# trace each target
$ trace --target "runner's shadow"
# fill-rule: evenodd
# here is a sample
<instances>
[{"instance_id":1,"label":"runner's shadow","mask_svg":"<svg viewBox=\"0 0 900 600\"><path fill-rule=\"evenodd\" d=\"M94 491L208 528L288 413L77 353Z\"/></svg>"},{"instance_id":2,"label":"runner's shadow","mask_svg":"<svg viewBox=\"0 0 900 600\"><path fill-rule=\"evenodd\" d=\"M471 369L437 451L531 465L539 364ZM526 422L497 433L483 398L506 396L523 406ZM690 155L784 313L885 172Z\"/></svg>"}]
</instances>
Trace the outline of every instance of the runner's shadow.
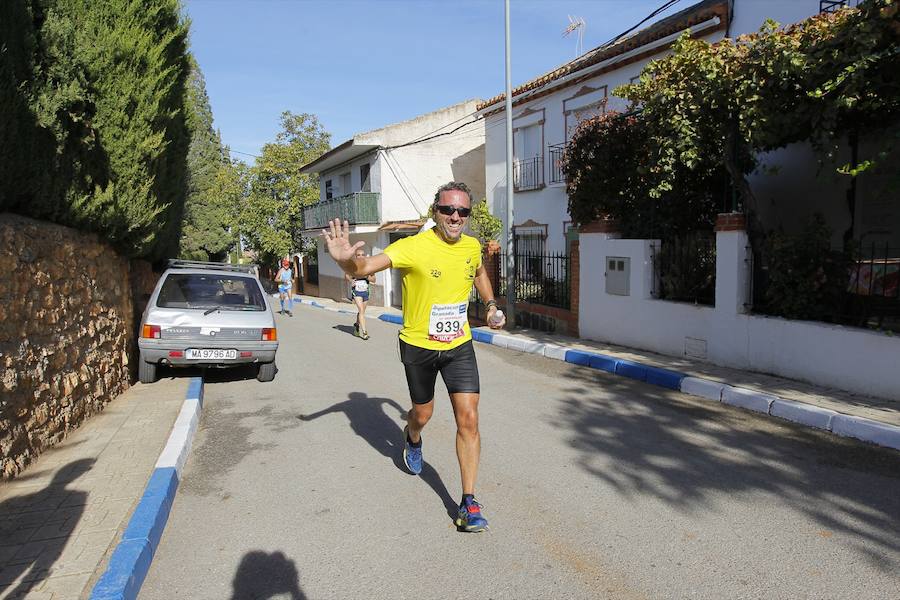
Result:
<instances>
[{"instance_id":1,"label":"runner's shadow","mask_svg":"<svg viewBox=\"0 0 900 600\"><path fill-rule=\"evenodd\" d=\"M355 330L353 326L343 325L336 325L332 328L355 337Z\"/></svg>"},{"instance_id":2,"label":"runner's shadow","mask_svg":"<svg viewBox=\"0 0 900 600\"><path fill-rule=\"evenodd\" d=\"M403 430L382 408L386 405L396 410L402 420L406 420L407 416L406 411L394 400L385 398L369 397L364 393L352 392L347 400L315 413L298 417L303 421L311 421L328 414L343 412L349 420L351 429L382 455L392 460L395 466L402 471L407 472L402 456L403 446ZM420 476L442 500L449 516L455 518L458 508L437 471L428 462L423 462L423 468Z\"/></svg>"},{"instance_id":3,"label":"runner's shadow","mask_svg":"<svg viewBox=\"0 0 900 600\"><path fill-rule=\"evenodd\" d=\"M233 581L233 592L231 600L264 600L285 594L289 594L290 600L307 600L307 597L299 587L299 575L294 561L290 560L281 552L274 552L270 554L263 551L251 551L244 555L239 565Z\"/></svg>"},{"instance_id":4,"label":"runner's shadow","mask_svg":"<svg viewBox=\"0 0 900 600\"><path fill-rule=\"evenodd\" d=\"M88 496L88 492L70 489L66 487L92 468L96 459L82 459L70 463L58 470L47 487L34 493L11 497L0 503L0 546L23 544L21 561L14 555L3 560L17 564L6 564L0 559L0 597L17 598L26 595L52 574L52 568L61 554L83 514ZM26 552L29 543L42 546L40 552ZM19 584L12 588L17 580Z\"/></svg>"}]
</instances>

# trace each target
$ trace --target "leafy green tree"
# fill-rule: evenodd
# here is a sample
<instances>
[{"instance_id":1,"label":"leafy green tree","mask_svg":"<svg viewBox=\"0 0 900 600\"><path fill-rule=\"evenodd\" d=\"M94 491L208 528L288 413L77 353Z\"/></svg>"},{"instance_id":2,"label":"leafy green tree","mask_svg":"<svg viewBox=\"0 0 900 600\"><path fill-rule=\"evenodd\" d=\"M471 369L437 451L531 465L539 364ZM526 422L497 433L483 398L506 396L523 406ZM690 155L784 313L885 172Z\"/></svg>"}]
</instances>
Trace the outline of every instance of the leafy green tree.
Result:
<instances>
[{"instance_id":1,"label":"leafy green tree","mask_svg":"<svg viewBox=\"0 0 900 600\"><path fill-rule=\"evenodd\" d=\"M299 169L330 149L330 134L326 132L315 115L285 111L281 116L281 131L277 134L275 142L263 146L262 154L250 171L249 184L249 195L241 213L241 235L263 263L270 263L294 249L299 251L303 246L301 234L303 228L302 207L318 202L319 196L318 179L315 174L300 174Z\"/></svg>"},{"instance_id":2,"label":"leafy green tree","mask_svg":"<svg viewBox=\"0 0 900 600\"><path fill-rule=\"evenodd\" d=\"M193 60L188 89L188 124L191 134L191 143L187 158L188 170L188 192L180 243L180 255L185 259L223 261L236 242L233 229L236 224L235 208L239 206L242 195L240 175L228 159L219 134L214 130L212 112L203 77L198 65Z\"/></svg>"},{"instance_id":3,"label":"leafy green tree","mask_svg":"<svg viewBox=\"0 0 900 600\"><path fill-rule=\"evenodd\" d=\"M188 25L182 18L179 0L110 0L103 2L84 0L58 0L85 15L84 26L77 29L78 45L84 49L91 77L98 91L95 125L100 132L104 150L110 164L111 182L106 188L84 198L79 207L95 221L104 224L108 239L152 260L176 255L187 184L187 155L190 139L185 116L186 84L190 69L187 47Z\"/></svg>"},{"instance_id":4,"label":"leafy green tree","mask_svg":"<svg viewBox=\"0 0 900 600\"><path fill-rule=\"evenodd\" d=\"M238 246L238 217L240 208L246 196L245 179L246 166L241 161L229 162L220 163L204 192L192 197L192 201L187 205L181 243L181 257L189 259L223 261Z\"/></svg>"},{"instance_id":5,"label":"leafy green tree","mask_svg":"<svg viewBox=\"0 0 900 600\"><path fill-rule=\"evenodd\" d=\"M175 254L186 189L186 158L189 140L184 111L186 77L188 73L187 26L178 0L10 0L0 3L0 160L0 208L96 232L129 255L158 259Z\"/></svg>"},{"instance_id":6,"label":"leafy green tree","mask_svg":"<svg viewBox=\"0 0 900 600\"><path fill-rule=\"evenodd\" d=\"M53 2L34 0L10 0L0 3L0 209L69 224L77 222L77 213L71 210L71 196L91 191L94 185L106 185L108 174L94 124L96 93L88 76L86 59L75 39L78 25L77 14Z\"/></svg>"},{"instance_id":7,"label":"leafy green tree","mask_svg":"<svg viewBox=\"0 0 900 600\"><path fill-rule=\"evenodd\" d=\"M492 240L497 241L503 227L503 223L501 219L493 215L488 208L486 200L483 197L479 202L475 203L472 207L470 226L473 232L483 243Z\"/></svg>"},{"instance_id":8,"label":"leafy green tree","mask_svg":"<svg viewBox=\"0 0 900 600\"><path fill-rule=\"evenodd\" d=\"M758 33L712 44L683 35L674 45L672 55L648 64L637 83L619 87L613 92L640 107L640 115L629 126L641 128L630 132L610 124L594 123L595 131L586 131L567 152L571 214L581 220L607 212L625 216L627 210L616 211L614 207L632 208L649 197L653 215L664 215L667 210L676 218L686 201L695 203L700 215L716 194L723 200L729 187L736 199L731 208L753 212L757 205L746 176L756 167L758 153L809 139L823 156L833 155L837 144L849 140L855 154L857 137L896 121L900 113L900 54L900 4L895 0L868 0L857 8L816 16L783 30L770 20ZM874 164L876 157L860 157L838 171L854 177ZM597 163L610 159L611 165L591 164L590 156L597 156ZM608 137L612 152L597 135ZM875 152L879 158L888 155L884 148ZM727 174L727 185L723 185L722 170ZM887 136L888 147L897 137Z\"/></svg>"},{"instance_id":9,"label":"leafy green tree","mask_svg":"<svg viewBox=\"0 0 900 600\"><path fill-rule=\"evenodd\" d=\"M722 168L690 169L677 161L664 191L653 194L655 180L653 176L655 141L647 120L633 115L624 115L612 112L589 120L579 125L564 156L563 170L566 175L570 214L575 222L581 224L608 218L614 219L623 236L631 238L669 238L701 230L711 231L720 207L720 190L725 188L727 176Z\"/></svg>"}]
</instances>

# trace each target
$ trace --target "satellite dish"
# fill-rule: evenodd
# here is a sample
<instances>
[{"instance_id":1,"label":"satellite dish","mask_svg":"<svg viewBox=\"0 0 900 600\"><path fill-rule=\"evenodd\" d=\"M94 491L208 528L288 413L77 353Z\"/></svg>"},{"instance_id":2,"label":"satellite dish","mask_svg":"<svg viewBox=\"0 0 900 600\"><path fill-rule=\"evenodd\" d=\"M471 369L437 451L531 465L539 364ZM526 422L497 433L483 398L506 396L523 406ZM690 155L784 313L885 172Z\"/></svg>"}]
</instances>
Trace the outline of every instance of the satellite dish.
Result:
<instances>
[{"instance_id":1,"label":"satellite dish","mask_svg":"<svg viewBox=\"0 0 900 600\"><path fill-rule=\"evenodd\" d=\"M568 15L569 24L563 32L563 36L566 37L575 32L577 32L576 43L576 57L581 55L583 52L583 43L584 31L586 28L586 24L582 17L573 17Z\"/></svg>"}]
</instances>

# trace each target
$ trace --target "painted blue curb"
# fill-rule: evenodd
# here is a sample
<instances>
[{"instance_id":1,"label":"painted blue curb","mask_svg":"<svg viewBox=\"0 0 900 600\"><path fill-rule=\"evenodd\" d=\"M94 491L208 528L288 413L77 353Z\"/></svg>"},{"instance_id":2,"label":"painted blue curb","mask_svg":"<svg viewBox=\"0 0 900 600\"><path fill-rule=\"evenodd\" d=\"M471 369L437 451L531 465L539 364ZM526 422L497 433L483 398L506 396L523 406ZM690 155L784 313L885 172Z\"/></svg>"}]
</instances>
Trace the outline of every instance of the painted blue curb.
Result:
<instances>
[{"instance_id":1,"label":"painted blue curb","mask_svg":"<svg viewBox=\"0 0 900 600\"><path fill-rule=\"evenodd\" d=\"M646 378L647 383L659 386L678 391L681 391L681 386L682 382L687 376L686 374L650 366L645 367L647 373Z\"/></svg>"},{"instance_id":2,"label":"painted blue curb","mask_svg":"<svg viewBox=\"0 0 900 600\"><path fill-rule=\"evenodd\" d=\"M587 366L591 368L605 371L613 374L617 373L618 366L619 362L618 359L600 354L588 353L589 359Z\"/></svg>"},{"instance_id":3,"label":"painted blue curb","mask_svg":"<svg viewBox=\"0 0 900 600\"><path fill-rule=\"evenodd\" d=\"M403 321L402 316L386 313L384 313L380 315L379 314L378 319L387 322L395 324L402 325Z\"/></svg>"},{"instance_id":4,"label":"painted blue curb","mask_svg":"<svg viewBox=\"0 0 900 600\"><path fill-rule=\"evenodd\" d=\"M566 362L582 366L590 366L590 361L593 354L576 350L567 350L565 356L565 362Z\"/></svg>"},{"instance_id":5,"label":"painted blue curb","mask_svg":"<svg viewBox=\"0 0 900 600\"><path fill-rule=\"evenodd\" d=\"M619 375L639 381L645 382L647 377L647 371L644 365L630 361L621 359L616 361L614 373Z\"/></svg>"},{"instance_id":6,"label":"painted blue curb","mask_svg":"<svg viewBox=\"0 0 900 600\"><path fill-rule=\"evenodd\" d=\"M135 600L152 561L153 551L146 540L132 540L119 542L110 560L110 566L92 590L90 600Z\"/></svg>"},{"instance_id":7,"label":"painted blue curb","mask_svg":"<svg viewBox=\"0 0 900 600\"><path fill-rule=\"evenodd\" d=\"M472 339L476 341L491 344L493 340L495 334L478 329L471 329Z\"/></svg>"},{"instance_id":8,"label":"painted blue curb","mask_svg":"<svg viewBox=\"0 0 900 600\"><path fill-rule=\"evenodd\" d=\"M189 384L186 399L196 399L201 407L203 403L203 381L202 377L193 377Z\"/></svg>"},{"instance_id":9,"label":"painted blue curb","mask_svg":"<svg viewBox=\"0 0 900 600\"><path fill-rule=\"evenodd\" d=\"M135 510L123 535L123 540L146 540L150 543L152 548L156 548L162 535L174 499L178 484L178 476L174 467L156 468L145 489L144 495Z\"/></svg>"},{"instance_id":10,"label":"painted blue curb","mask_svg":"<svg viewBox=\"0 0 900 600\"><path fill-rule=\"evenodd\" d=\"M194 377L189 384L186 397L168 440L146 485L140 501L132 514L121 540L111 556L106 570L92 590L89 600L135 600L150 568L155 551L159 544L174 501L180 478L179 470L183 464L199 419L199 414L203 401L203 381L201 377Z\"/></svg>"}]
</instances>

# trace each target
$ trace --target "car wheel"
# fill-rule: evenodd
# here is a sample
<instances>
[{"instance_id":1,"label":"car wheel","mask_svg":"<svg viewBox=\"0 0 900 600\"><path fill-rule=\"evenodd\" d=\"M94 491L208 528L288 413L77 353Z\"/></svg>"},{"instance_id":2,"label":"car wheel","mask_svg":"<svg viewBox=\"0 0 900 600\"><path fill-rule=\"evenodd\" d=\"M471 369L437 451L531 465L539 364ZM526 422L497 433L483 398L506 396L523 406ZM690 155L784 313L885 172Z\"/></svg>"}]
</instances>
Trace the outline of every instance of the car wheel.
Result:
<instances>
[{"instance_id":1,"label":"car wheel","mask_svg":"<svg viewBox=\"0 0 900 600\"><path fill-rule=\"evenodd\" d=\"M258 381L263 382L269 382L273 380L277 371L275 362L274 361L270 363L264 363L259 365L257 376Z\"/></svg>"},{"instance_id":2,"label":"car wheel","mask_svg":"<svg viewBox=\"0 0 900 600\"><path fill-rule=\"evenodd\" d=\"M145 384L155 383L157 380L157 365L154 363L145 362L143 354L141 352L139 357L138 374L140 383Z\"/></svg>"}]
</instances>

